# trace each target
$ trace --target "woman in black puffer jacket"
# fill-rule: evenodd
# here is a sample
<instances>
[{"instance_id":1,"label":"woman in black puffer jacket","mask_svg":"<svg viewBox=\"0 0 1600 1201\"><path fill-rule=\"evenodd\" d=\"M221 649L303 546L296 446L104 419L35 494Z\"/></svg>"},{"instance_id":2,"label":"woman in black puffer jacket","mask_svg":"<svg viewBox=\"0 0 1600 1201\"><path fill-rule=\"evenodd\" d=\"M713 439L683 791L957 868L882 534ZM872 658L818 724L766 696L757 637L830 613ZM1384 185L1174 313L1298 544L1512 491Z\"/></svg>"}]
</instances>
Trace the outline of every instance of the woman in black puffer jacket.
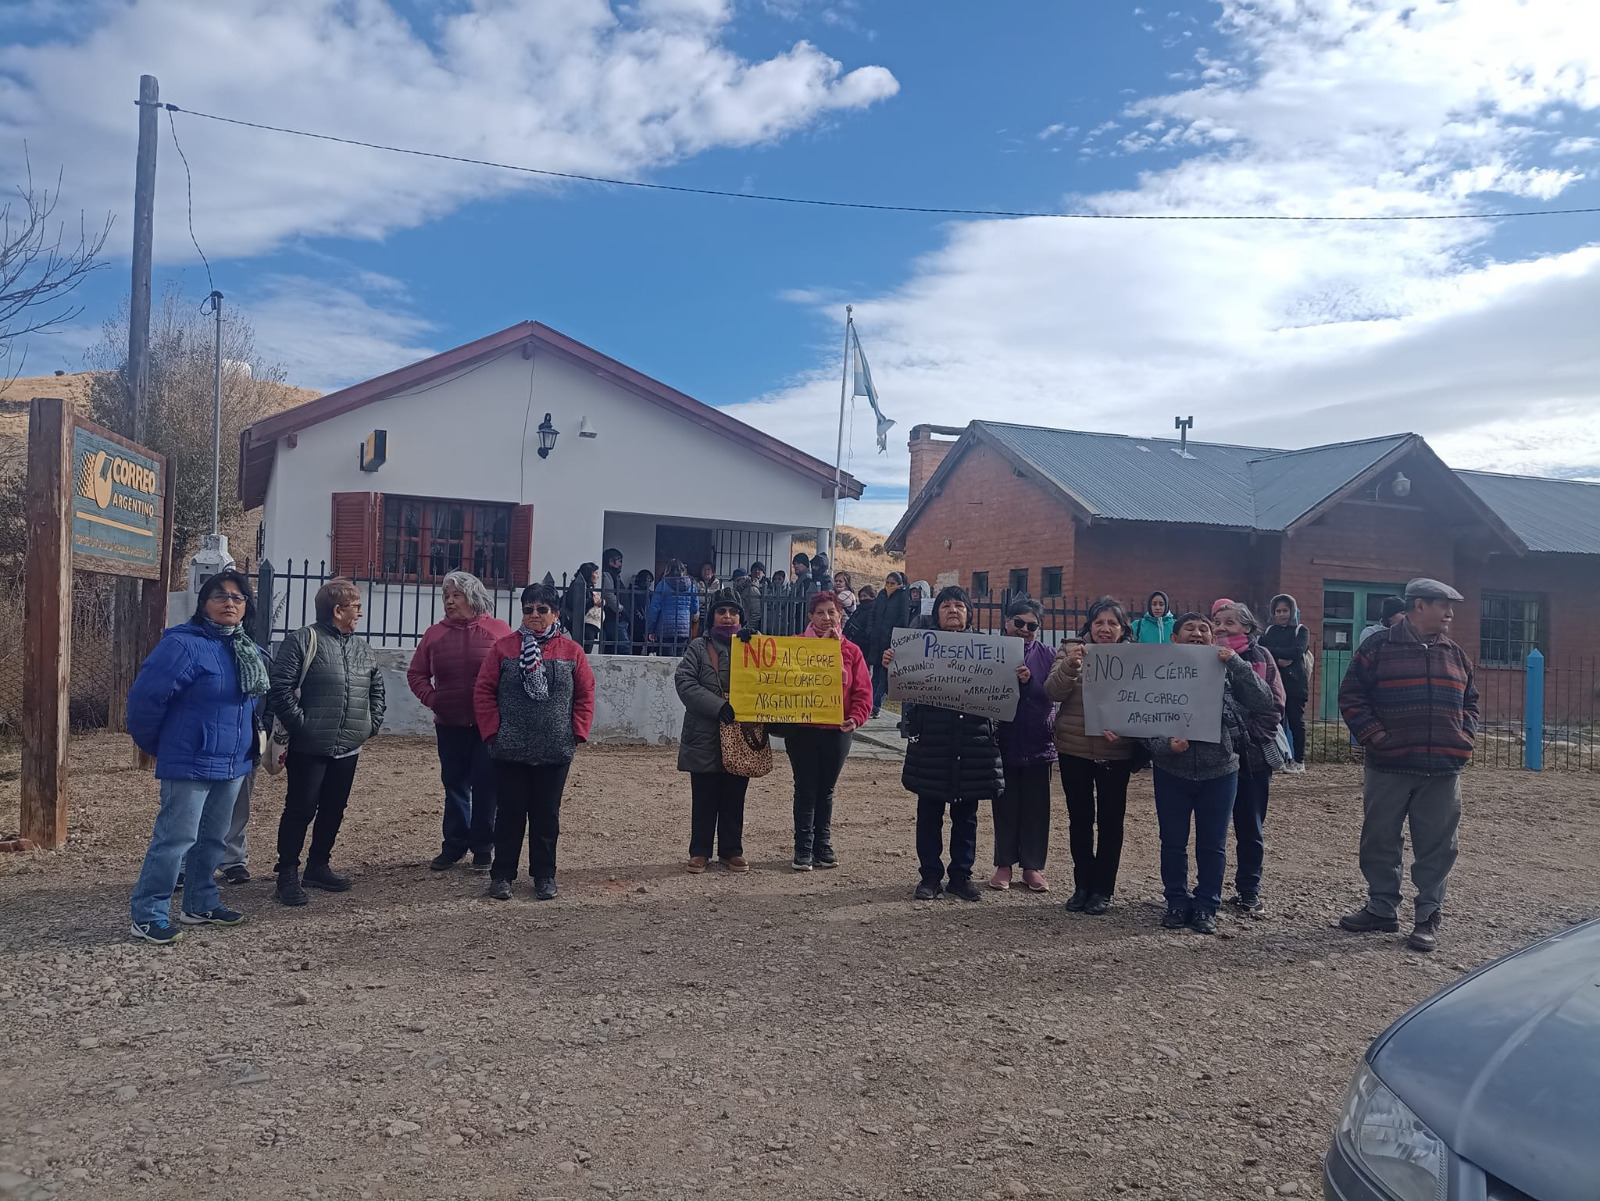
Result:
<instances>
[{"instance_id":1,"label":"woman in black puffer jacket","mask_svg":"<svg viewBox=\"0 0 1600 1201\"><path fill-rule=\"evenodd\" d=\"M976 856L978 806L983 799L991 800L1004 789L997 723L988 718L923 704L905 707L903 726L908 742L901 783L917 797L917 847L921 880L915 892L916 900L936 899L945 877L943 828L946 805L950 812L950 861L945 891L963 899L976 902L982 895L971 878ZM953 585L938 593L934 615L940 630L957 631L968 629L973 609L965 590ZM886 668L895 658L891 646L882 653L881 660Z\"/></svg>"}]
</instances>

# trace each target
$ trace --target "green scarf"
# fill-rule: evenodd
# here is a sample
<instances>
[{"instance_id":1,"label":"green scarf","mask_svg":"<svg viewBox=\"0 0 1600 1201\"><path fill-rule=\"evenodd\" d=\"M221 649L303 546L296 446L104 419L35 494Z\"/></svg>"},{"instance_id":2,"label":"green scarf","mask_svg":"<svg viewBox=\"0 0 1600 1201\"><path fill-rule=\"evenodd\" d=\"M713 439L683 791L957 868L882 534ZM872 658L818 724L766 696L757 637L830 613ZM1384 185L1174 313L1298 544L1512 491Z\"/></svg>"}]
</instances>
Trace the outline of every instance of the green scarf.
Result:
<instances>
[{"instance_id":1,"label":"green scarf","mask_svg":"<svg viewBox=\"0 0 1600 1201\"><path fill-rule=\"evenodd\" d=\"M268 678L266 668L259 652L242 625L224 626L205 618L206 625L225 640L231 640L233 653L242 694L247 697L265 695L268 690Z\"/></svg>"}]
</instances>

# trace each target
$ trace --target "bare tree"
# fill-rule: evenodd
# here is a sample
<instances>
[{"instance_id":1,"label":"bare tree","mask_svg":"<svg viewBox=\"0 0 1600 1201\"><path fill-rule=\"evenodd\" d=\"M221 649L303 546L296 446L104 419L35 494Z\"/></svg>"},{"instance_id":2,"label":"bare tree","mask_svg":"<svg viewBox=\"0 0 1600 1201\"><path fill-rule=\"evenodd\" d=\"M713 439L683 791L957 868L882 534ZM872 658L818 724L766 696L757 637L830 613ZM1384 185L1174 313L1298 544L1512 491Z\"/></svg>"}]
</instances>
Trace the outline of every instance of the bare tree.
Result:
<instances>
[{"instance_id":1,"label":"bare tree","mask_svg":"<svg viewBox=\"0 0 1600 1201\"><path fill-rule=\"evenodd\" d=\"M37 189L25 152L26 180L16 188L17 198L0 205L0 385L9 383L21 373L22 359L14 357L20 339L75 319L83 309L72 305L68 298L90 273L105 265L99 258L114 221L110 213L99 230L92 229L80 211L76 241L69 239L65 222L53 220L59 201L62 177L59 172L55 189Z\"/></svg>"},{"instance_id":2,"label":"bare tree","mask_svg":"<svg viewBox=\"0 0 1600 1201\"><path fill-rule=\"evenodd\" d=\"M179 574L202 533L209 532L213 417L213 319L175 286L168 286L152 318L150 334L150 368L145 411L146 444L168 456L175 468L173 570ZM224 311L223 336L222 440L220 512L224 533L237 528L244 511L237 497L238 437L244 427L282 407L284 368L262 360L255 350L253 328L238 308ZM104 325L101 341L85 356L95 372L90 388L89 407L92 418L113 428L126 428L129 391L127 380L127 305Z\"/></svg>"}]
</instances>

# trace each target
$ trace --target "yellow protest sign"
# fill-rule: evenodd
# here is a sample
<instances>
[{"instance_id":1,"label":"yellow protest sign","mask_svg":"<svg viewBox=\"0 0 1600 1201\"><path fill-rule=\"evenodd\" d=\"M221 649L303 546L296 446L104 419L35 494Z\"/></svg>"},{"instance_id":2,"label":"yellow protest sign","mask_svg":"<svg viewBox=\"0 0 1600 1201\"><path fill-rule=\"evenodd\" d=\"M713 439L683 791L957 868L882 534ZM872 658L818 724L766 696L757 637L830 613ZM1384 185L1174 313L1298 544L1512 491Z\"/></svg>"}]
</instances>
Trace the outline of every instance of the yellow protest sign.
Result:
<instances>
[{"instance_id":1,"label":"yellow protest sign","mask_svg":"<svg viewBox=\"0 0 1600 1201\"><path fill-rule=\"evenodd\" d=\"M733 641L729 699L738 720L786 724L840 725L843 720L843 684L841 644L829 638L757 636L746 642Z\"/></svg>"}]
</instances>

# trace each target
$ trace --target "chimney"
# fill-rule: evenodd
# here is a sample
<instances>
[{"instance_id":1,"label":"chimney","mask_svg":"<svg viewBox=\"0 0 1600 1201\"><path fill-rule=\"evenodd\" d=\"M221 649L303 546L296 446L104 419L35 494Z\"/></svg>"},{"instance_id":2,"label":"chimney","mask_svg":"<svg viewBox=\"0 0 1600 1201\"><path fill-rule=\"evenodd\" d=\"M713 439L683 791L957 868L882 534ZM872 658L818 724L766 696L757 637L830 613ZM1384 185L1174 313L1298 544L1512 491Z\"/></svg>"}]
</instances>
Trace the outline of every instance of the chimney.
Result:
<instances>
[{"instance_id":1,"label":"chimney","mask_svg":"<svg viewBox=\"0 0 1600 1201\"><path fill-rule=\"evenodd\" d=\"M910 465L908 502L914 500L955 444L955 440L964 432L964 428L919 424L912 428L909 439ZM935 441L935 435L939 435L943 440Z\"/></svg>"}]
</instances>

